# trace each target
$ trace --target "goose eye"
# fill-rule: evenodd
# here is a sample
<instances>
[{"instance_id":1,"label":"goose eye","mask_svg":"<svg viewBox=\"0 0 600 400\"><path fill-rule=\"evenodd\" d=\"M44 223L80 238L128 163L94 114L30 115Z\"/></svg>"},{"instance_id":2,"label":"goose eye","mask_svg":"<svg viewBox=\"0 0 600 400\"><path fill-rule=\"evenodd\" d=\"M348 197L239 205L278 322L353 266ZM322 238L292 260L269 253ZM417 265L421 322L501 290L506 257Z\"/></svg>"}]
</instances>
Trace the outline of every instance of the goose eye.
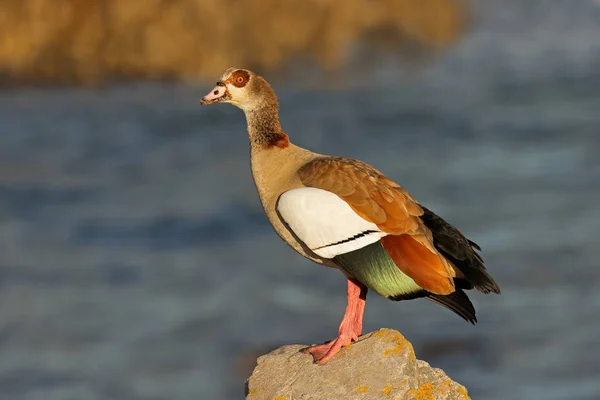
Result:
<instances>
[{"instance_id":1,"label":"goose eye","mask_svg":"<svg viewBox=\"0 0 600 400\"><path fill-rule=\"evenodd\" d=\"M243 70L238 70L233 73L233 75L230 79L230 82L234 85L239 88L241 88L245 86L248 82L250 77L249 76L248 72L247 72Z\"/></svg>"}]
</instances>

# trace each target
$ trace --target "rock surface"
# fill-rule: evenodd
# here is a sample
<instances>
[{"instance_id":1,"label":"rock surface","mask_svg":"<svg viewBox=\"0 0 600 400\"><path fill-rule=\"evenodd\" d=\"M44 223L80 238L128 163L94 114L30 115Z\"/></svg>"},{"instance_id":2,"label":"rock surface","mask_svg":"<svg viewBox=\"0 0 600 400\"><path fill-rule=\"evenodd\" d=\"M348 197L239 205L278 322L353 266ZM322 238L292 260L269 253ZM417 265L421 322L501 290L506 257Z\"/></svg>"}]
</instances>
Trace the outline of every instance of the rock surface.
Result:
<instances>
[{"instance_id":1,"label":"rock surface","mask_svg":"<svg viewBox=\"0 0 600 400\"><path fill-rule=\"evenodd\" d=\"M252 375L247 382L247 400L351 400L355 399L426 400L469 400L467 390L461 385L451 380L441 369L433 368L427 363L416 359L412 345L398 331L387 329L381 330L364 335L355 343L341 351L325 365L314 364L311 356L302 352L306 345L287 345L260 357Z\"/></svg>"}]
</instances>

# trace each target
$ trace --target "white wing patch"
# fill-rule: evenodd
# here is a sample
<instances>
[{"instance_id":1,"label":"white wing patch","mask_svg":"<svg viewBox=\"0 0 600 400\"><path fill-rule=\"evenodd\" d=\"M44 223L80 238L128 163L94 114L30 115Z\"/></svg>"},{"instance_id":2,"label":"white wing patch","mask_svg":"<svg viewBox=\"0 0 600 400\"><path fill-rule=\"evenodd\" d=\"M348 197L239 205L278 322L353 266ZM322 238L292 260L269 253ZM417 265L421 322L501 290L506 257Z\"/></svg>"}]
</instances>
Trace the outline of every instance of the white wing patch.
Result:
<instances>
[{"instance_id":1,"label":"white wing patch","mask_svg":"<svg viewBox=\"0 0 600 400\"><path fill-rule=\"evenodd\" d=\"M284 192L279 199L277 210L283 219L289 226L296 236L306 244L313 252L324 258L332 258L338 255L359 249L377 241L388 234L379 230L377 226L357 215L347 203L335 194L325 190L314 188L300 188Z\"/></svg>"}]
</instances>

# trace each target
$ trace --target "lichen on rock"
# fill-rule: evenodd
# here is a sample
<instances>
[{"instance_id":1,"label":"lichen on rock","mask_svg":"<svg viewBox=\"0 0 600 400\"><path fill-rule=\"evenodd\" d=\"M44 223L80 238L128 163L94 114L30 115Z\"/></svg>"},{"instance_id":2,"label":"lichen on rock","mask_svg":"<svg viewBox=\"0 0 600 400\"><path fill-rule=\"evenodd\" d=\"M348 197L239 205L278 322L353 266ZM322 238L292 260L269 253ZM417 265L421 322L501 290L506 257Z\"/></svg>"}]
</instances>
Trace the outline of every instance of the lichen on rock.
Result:
<instances>
[{"instance_id":1,"label":"lichen on rock","mask_svg":"<svg viewBox=\"0 0 600 400\"><path fill-rule=\"evenodd\" d=\"M423 361L417 360L411 343L398 332L390 329L383 329L361 336L358 341L340 352L325 365L315 365L311 356L302 352L306 345L286 345L259 358L256 367L247 382L247 400L330 400L379 399L402 400L469 400L467 390L461 385L451 380L441 369L433 368Z\"/></svg>"}]
</instances>

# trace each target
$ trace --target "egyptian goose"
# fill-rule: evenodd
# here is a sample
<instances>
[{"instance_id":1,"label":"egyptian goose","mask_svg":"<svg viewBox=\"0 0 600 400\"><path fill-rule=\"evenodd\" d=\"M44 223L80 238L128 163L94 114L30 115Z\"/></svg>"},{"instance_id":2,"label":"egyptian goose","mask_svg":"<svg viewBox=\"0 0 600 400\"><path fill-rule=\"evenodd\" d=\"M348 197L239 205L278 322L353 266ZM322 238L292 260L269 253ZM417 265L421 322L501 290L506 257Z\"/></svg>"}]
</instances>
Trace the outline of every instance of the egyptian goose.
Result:
<instances>
[{"instance_id":1,"label":"egyptian goose","mask_svg":"<svg viewBox=\"0 0 600 400\"><path fill-rule=\"evenodd\" d=\"M230 103L245 111L251 150L251 170L262 205L269 220L280 237L301 255L317 263L338 269L346 276L348 303L336 339L307 349L317 363L324 364L343 347L356 340L362 333L362 321L367 291L370 289L391 300L405 300L423 297L448 308L472 324L476 322L475 310L464 290L475 288L484 293L500 293L500 288L485 269L479 246L466 238L454 227L420 204L404 189L371 166L358 160L322 155L294 145L280 126L277 97L265 79L246 69L228 68L211 92L200 100L200 104Z\"/></svg>"}]
</instances>

